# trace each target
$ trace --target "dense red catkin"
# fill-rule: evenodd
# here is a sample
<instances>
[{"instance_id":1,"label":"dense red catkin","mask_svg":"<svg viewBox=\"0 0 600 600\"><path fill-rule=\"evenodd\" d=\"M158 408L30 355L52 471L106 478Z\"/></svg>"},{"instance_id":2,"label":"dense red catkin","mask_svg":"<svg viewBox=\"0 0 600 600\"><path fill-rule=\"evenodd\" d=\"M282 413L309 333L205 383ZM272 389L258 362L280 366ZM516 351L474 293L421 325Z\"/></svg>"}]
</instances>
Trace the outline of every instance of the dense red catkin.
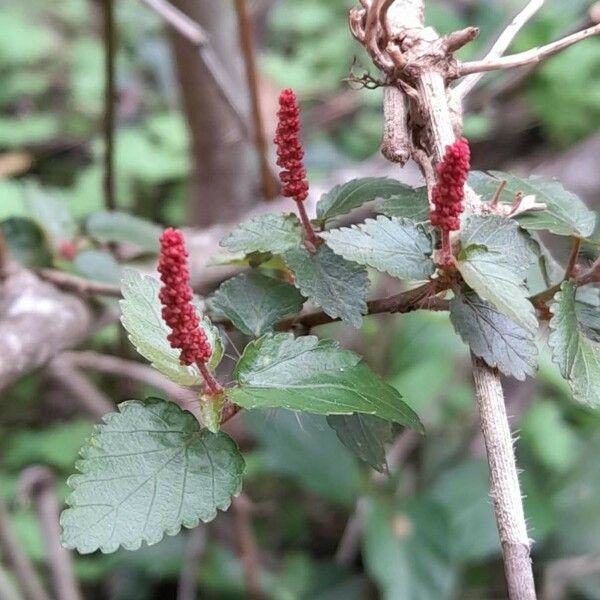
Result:
<instances>
[{"instance_id":1,"label":"dense red catkin","mask_svg":"<svg viewBox=\"0 0 600 600\"><path fill-rule=\"evenodd\" d=\"M162 304L162 316L172 332L168 337L171 347L181 350L180 359L181 363L188 366L194 363L201 367L209 360L212 354L212 349L200 325L200 321L195 308L192 303L193 294L190 284L190 278L187 259L188 255L181 231L170 228L164 231L160 239L160 252L158 269L162 283L159 297Z\"/></svg>"},{"instance_id":2,"label":"dense red catkin","mask_svg":"<svg viewBox=\"0 0 600 600\"><path fill-rule=\"evenodd\" d=\"M460 215L464 209L464 189L470 169L470 147L467 139L461 138L446 148L446 154L437 169L437 182L432 191L433 208L430 213L430 223L446 232L460 230Z\"/></svg>"},{"instance_id":3,"label":"dense red catkin","mask_svg":"<svg viewBox=\"0 0 600 600\"><path fill-rule=\"evenodd\" d=\"M304 152L300 136L300 111L296 95L292 89L286 89L281 92L279 99L278 124L274 141L277 146L277 165L281 167L280 178L283 185L282 196L293 198L299 203L304 201L308 195L309 185L306 179L306 172L303 161Z\"/></svg>"}]
</instances>

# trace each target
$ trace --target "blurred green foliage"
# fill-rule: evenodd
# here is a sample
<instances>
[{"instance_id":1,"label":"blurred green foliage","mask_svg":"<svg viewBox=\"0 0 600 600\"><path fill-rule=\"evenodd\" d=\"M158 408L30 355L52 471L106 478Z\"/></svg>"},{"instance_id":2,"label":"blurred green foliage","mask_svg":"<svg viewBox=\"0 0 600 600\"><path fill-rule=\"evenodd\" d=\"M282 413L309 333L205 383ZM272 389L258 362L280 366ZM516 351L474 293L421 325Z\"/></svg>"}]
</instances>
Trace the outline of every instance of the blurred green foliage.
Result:
<instances>
[{"instance_id":1,"label":"blurred green foliage","mask_svg":"<svg viewBox=\"0 0 600 600\"><path fill-rule=\"evenodd\" d=\"M466 351L444 316L416 314L367 322L360 341L368 362L404 395L404 400L422 416L429 435L417 443L402 467L388 479L378 480L340 443L323 418L278 411L258 411L246 417L248 464L247 493L260 507L253 522L258 542L267 559L260 580L270 597L283 600L378 597L438 599L502 594L496 533L487 492L487 473L479 440ZM34 153L36 163L27 175L0 179L0 220L16 255L33 266L52 264L110 284L119 281L120 266L85 227L91 216L102 210L102 45L97 33L96 5L80 0L26 0L3 4L0 13L0 151ZM542 354L538 382L527 382L527 396L535 399L523 410L517 446L536 559L541 572L552 560L600 552L600 479L598 467L600 416L574 404L555 366ZM118 2L120 124L116 152L118 207L158 223L181 223L186 177L189 171L188 134L177 100L168 48L157 19L137 2ZM0 403L0 496L9 504L15 530L29 556L39 565L46 557L34 508L23 504L17 492L19 472L33 464L49 465L61 481L68 475L91 425L53 399L48 412L46 380L36 374L3 393ZM308 110L343 91L354 54L363 66L369 62L347 32L346 13L352 0L277 0L270 15L261 66L276 85L297 88ZM545 142L562 148L597 132L600 121L600 40L590 40L547 62L528 79L523 95ZM184 559L189 532L138 552L76 558L76 572L86 588L113 600L151 600L173 590ZM360 91L357 109L324 132L307 129L309 163L317 175L376 153L381 138L381 91ZM481 38L462 52L463 59L480 56L520 3L483 0L460 12L448 2L430 3L427 18L443 33L474 23L481 28ZM222 542L215 528L207 530L209 542L197 572L203 598L244 598L244 571L234 544ZM549 0L537 19L516 40L514 51L549 42L581 21L591 0ZM365 541L361 560L340 568L331 557L356 502L364 508ZM468 134L487 140L496 125L487 110L466 120ZM91 347L114 351L120 342L115 328L94 336ZM576 582L578 598L598 599L598 581L585 576ZM76 260L64 262L58 250L62 240L78 243ZM136 389L124 391L110 378L100 380L104 388L123 400ZM516 400L523 392L507 381L508 397ZM518 415L523 407L515 400L510 413ZM62 501L68 490L60 485L57 491ZM504 75L488 77L495 84ZM135 260L150 260L143 252Z\"/></svg>"}]
</instances>

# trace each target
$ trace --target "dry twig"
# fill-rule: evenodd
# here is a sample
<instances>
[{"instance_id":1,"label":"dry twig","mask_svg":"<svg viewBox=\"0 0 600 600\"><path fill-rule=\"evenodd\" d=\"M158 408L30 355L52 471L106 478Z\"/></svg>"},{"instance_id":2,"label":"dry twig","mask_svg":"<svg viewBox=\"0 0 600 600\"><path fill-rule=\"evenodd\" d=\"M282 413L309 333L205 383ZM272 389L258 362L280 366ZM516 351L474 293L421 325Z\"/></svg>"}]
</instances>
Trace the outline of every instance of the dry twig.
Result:
<instances>
[{"instance_id":1,"label":"dry twig","mask_svg":"<svg viewBox=\"0 0 600 600\"><path fill-rule=\"evenodd\" d=\"M498 38L489 51L484 60L489 61L499 58L504 54L517 35L522 29L544 5L545 0L531 0L524 9L515 17ZM469 92L477 85L483 76L483 73L474 73L464 78L452 91L459 100L464 99Z\"/></svg>"}]
</instances>

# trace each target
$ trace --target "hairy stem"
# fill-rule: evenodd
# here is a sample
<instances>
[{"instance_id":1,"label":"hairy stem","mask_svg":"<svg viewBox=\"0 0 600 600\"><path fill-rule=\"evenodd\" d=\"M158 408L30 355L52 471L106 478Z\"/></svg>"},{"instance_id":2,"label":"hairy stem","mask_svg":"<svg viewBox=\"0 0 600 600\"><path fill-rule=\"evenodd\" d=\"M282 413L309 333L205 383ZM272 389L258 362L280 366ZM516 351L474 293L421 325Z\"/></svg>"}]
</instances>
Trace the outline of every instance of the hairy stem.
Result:
<instances>
[{"instance_id":1,"label":"hairy stem","mask_svg":"<svg viewBox=\"0 0 600 600\"><path fill-rule=\"evenodd\" d=\"M297 206L301 221L303 226L305 242L316 248L318 244L318 237L315 232L305 209L304 202L300 201L296 201Z\"/></svg>"},{"instance_id":2,"label":"hairy stem","mask_svg":"<svg viewBox=\"0 0 600 600\"><path fill-rule=\"evenodd\" d=\"M497 372L489 367L481 360L472 355L473 369L477 402L490 470L490 492L493 502L504 560L504 565L510 600L535 600L536 594L530 556L530 544L528 536L511 434L506 411L501 383Z\"/></svg>"}]
</instances>

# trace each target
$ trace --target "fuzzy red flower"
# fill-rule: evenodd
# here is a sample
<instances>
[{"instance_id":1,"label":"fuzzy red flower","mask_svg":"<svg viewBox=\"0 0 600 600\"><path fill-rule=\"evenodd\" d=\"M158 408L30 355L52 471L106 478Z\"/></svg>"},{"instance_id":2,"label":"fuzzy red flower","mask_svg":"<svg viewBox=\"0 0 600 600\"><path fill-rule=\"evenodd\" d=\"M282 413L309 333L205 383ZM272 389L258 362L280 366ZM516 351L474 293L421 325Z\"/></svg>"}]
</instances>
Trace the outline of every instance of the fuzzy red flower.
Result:
<instances>
[{"instance_id":1,"label":"fuzzy red flower","mask_svg":"<svg viewBox=\"0 0 600 600\"><path fill-rule=\"evenodd\" d=\"M447 147L445 155L437 170L437 182L432 191L432 199L434 207L430 214L431 224L438 227L444 231L457 231L460 227L460 215L464 209L464 187L467 180L470 168L470 149L468 140L462 138Z\"/></svg>"},{"instance_id":2,"label":"fuzzy red flower","mask_svg":"<svg viewBox=\"0 0 600 600\"><path fill-rule=\"evenodd\" d=\"M172 332L168 337L171 347L181 350L180 359L181 363L188 366L194 363L201 367L209 360L212 354L212 350L205 333L200 326L200 321L195 308L192 303L193 294L190 284L190 278L187 259L188 255L181 232L170 228L165 230L160 239L160 253L158 269L163 284L159 295L162 305L162 316Z\"/></svg>"},{"instance_id":3,"label":"fuzzy red flower","mask_svg":"<svg viewBox=\"0 0 600 600\"><path fill-rule=\"evenodd\" d=\"M306 172L303 162L304 152L300 136L300 111L296 95L290 88L281 92L279 100L280 109L277 114L278 118L278 124L274 141L277 146L277 165L281 167L280 178L283 185L282 194L286 197L294 198L298 202L303 202L308 196L309 185L306 179Z\"/></svg>"}]
</instances>

